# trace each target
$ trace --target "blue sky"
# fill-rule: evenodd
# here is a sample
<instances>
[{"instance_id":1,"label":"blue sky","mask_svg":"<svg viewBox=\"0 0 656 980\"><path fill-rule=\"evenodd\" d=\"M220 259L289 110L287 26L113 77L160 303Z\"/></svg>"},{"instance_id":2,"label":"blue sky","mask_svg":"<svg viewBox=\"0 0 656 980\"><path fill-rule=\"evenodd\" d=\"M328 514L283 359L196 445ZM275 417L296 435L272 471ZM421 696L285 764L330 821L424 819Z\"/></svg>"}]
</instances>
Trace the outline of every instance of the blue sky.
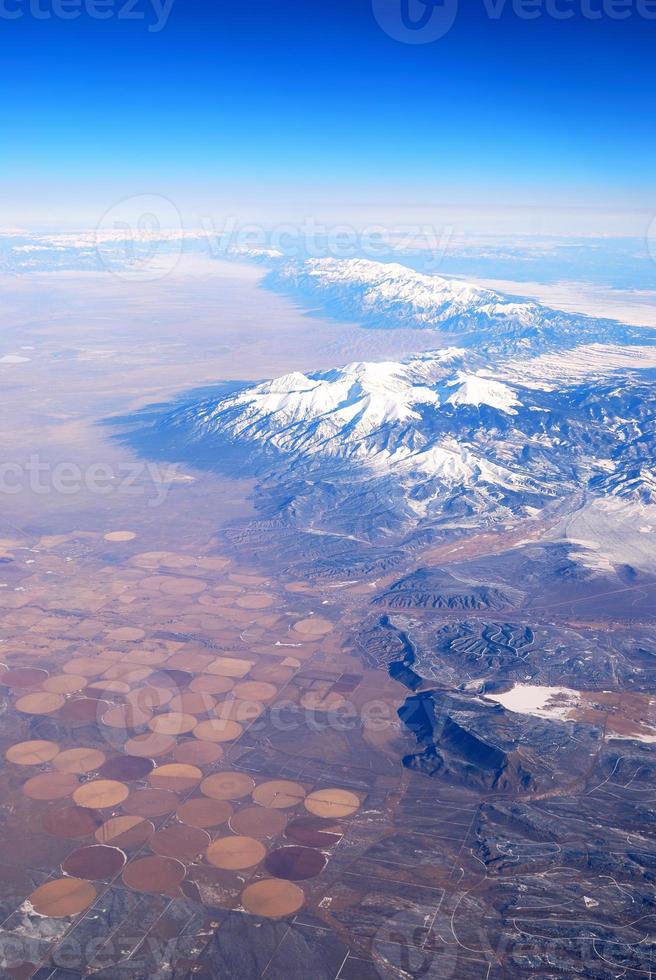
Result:
<instances>
[{"instance_id":1,"label":"blue sky","mask_svg":"<svg viewBox=\"0 0 656 980\"><path fill-rule=\"evenodd\" d=\"M559 8L579 11L572 19L556 20L545 11L530 21L517 16L508 0L500 17L491 19L482 0L461 0L454 25L444 38L428 44L402 44L379 27L369 0L213 0L176 0L161 31L147 30L158 21L150 0L136 0L133 10L144 19L92 19L84 7L78 19L36 18L29 8L50 11L57 0L2 0L2 10L19 10L22 16L0 22L0 45L6 84L1 114L4 137L3 222L22 225L93 224L117 197L145 193L163 194L175 201L186 220L241 209L249 220L282 220L286 211L313 210L374 220L388 213L414 215L434 205L477 209L588 209L603 216L608 210L643 216L656 206L655 165L656 20L645 20L630 1L628 19L589 19L581 14L582 2L597 10L611 0L558 0ZM116 12L127 0L105 0ZM372 0L393 5L403 0Z\"/></svg>"}]
</instances>

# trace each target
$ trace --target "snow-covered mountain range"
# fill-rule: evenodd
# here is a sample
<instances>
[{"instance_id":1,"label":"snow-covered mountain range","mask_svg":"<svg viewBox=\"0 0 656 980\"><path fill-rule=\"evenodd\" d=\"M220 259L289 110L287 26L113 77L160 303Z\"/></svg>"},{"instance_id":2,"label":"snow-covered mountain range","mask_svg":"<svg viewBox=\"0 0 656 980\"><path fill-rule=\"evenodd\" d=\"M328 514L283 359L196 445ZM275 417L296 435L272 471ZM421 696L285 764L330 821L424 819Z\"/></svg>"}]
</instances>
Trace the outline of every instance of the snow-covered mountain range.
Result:
<instances>
[{"instance_id":1,"label":"snow-covered mountain range","mask_svg":"<svg viewBox=\"0 0 656 980\"><path fill-rule=\"evenodd\" d=\"M278 265L267 279L270 286L321 304L326 311L336 316L350 318L371 327L433 329L457 334L460 342L469 347L481 347L508 352L555 350L566 340L571 345L584 342L614 341L627 334L627 328L614 322L555 310L528 299L513 297L454 278L423 274L396 263L384 263L363 259L322 258L293 261Z\"/></svg>"},{"instance_id":2,"label":"snow-covered mountain range","mask_svg":"<svg viewBox=\"0 0 656 980\"><path fill-rule=\"evenodd\" d=\"M508 526L547 509L564 515L588 502L611 500L636 509L638 523L648 527L656 509L654 386L656 382L656 344L650 332L562 314L534 303L517 301L464 283L420 275L403 267L360 261L314 260L280 268L279 280L299 275L302 291L309 276L318 292L333 295L370 317L432 327L452 325L462 340L463 324L476 325L478 338L394 361L363 360L322 372L295 372L174 409L159 424L181 444L207 457L241 459L243 472L258 472L264 486L272 488L288 519L312 524L319 513L321 521L372 540L406 536L424 528ZM500 339L511 335L520 341L509 345Z\"/></svg>"}]
</instances>

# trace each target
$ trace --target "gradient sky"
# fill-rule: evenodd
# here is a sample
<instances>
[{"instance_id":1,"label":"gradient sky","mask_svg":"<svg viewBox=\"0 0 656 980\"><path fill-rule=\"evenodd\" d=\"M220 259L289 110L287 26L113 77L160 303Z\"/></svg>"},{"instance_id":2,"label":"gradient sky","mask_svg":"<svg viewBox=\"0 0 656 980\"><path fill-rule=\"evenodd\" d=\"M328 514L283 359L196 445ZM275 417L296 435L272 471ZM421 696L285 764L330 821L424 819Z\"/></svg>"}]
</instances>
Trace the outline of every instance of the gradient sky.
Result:
<instances>
[{"instance_id":1,"label":"gradient sky","mask_svg":"<svg viewBox=\"0 0 656 980\"><path fill-rule=\"evenodd\" d=\"M424 45L407 45L387 36L373 17L370 0L175 0L167 25L158 33L146 29L156 19L149 0L137 0L134 8L145 20L39 19L29 12L29 2L50 10L53 0L2 0L2 10L22 6L23 17L0 21L0 47L5 84L1 118L3 137L3 226L93 225L118 196L148 193L170 196L188 220L237 210L245 219L282 220L288 210L385 220L385 213L416 215L427 207L448 205L471 209L587 209L644 215L656 206L655 167L656 20L644 20L632 6L629 18L519 19L509 0L500 19L490 20L482 0L461 0L455 25L443 39ZM557 0L580 11L583 0ZM586 0L595 10L609 0Z\"/></svg>"}]
</instances>

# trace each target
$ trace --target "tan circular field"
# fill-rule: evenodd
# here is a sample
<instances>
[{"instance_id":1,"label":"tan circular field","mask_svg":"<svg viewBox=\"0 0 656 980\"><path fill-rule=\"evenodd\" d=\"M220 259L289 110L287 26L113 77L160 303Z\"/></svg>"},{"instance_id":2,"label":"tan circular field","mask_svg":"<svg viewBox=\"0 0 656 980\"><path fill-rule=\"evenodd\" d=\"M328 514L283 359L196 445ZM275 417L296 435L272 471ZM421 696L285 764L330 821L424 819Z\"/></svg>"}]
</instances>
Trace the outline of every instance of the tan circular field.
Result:
<instances>
[{"instance_id":1,"label":"tan circular field","mask_svg":"<svg viewBox=\"0 0 656 980\"><path fill-rule=\"evenodd\" d=\"M201 694L215 695L227 693L232 690L234 683L230 678L217 675L203 675L194 678L189 686L191 691Z\"/></svg>"},{"instance_id":2,"label":"tan circular field","mask_svg":"<svg viewBox=\"0 0 656 980\"><path fill-rule=\"evenodd\" d=\"M298 805L303 802L306 796L306 789L300 784L292 781L282 780L266 781L257 786L252 793L253 800L261 806L276 809L287 809Z\"/></svg>"},{"instance_id":3,"label":"tan circular field","mask_svg":"<svg viewBox=\"0 0 656 980\"><path fill-rule=\"evenodd\" d=\"M160 585L160 591L166 595L177 597L191 596L199 594L205 591L207 587L206 583L202 580L191 578L179 578L163 576L164 581Z\"/></svg>"},{"instance_id":4,"label":"tan circular field","mask_svg":"<svg viewBox=\"0 0 656 980\"><path fill-rule=\"evenodd\" d=\"M138 847L145 843L154 833L154 825L148 820L138 815L127 815L110 818L97 828L94 835L97 842L103 844L109 844L121 848L127 848Z\"/></svg>"},{"instance_id":5,"label":"tan circular field","mask_svg":"<svg viewBox=\"0 0 656 980\"><path fill-rule=\"evenodd\" d=\"M60 751L59 746L54 742L47 740L31 740L17 743L9 748L5 754L5 757L8 761L18 765L29 766L41 765L53 759Z\"/></svg>"},{"instance_id":6,"label":"tan circular field","mask_svg":"<svg viewBox=\"0 0 656 980\"><path fill-rule=\"evenodd\" d=\"M55 694L68 694L75 693L81 690L86 686L88 682L87 678L81 675L67 674L52 675L45 680L42 685L42 690Z\"/></svg>"},{"instance_id":7,"label":"tan circular field","mask_svg":"<svg viewBox=\"0 0 656 980\"><path fill-rule=\"evenodd\" d=\"M270 595L263 593L251 593L236 597L235 604L240 607L245 609L256 610L267 608L274 604L274 598Z\"/></svg>"},{"instance_id":8,"label":"tan circular field","mask_svg":"<svg viewBox=\"0 0 656 980\"><path fill-rule=\"evenodd\" d=\"M135 532L123 530L108 532L103 535L103 539L108 542L117 543L133 541L137 536Z\"/></svg>"},{"instance_id":9,"label":"tan circular field","mask_svg":"<svg viewBox=\"0 0 656 980\"><path fill-rule=\"evenodd\" d=\"M41 915L49 917L61 918L77 915L93 903L97 894L96 888L89 881L69 877L47 882L30 894L29 900L36 912Z\"/></svg>"},{"instance_id":10,"label":"tan circular field","mask_svg":"<svg viewBox=\"0 0 656 980\"><path fill-rule=\"evenodd\" d=\"M157 734L172 735L180 735L194 730L198 723L195 716L187 713L172 711L153 717L148 724L151 730Z\"/></svg>"},{"instance_id":11,"label":"tan circular field","mask_svg":"<svg viewBox=\"0 0 656 980\"><path fill-rule=\"evenodd\" d=\"M107 695L116 694L127 695L130 691L130 684L123 680L114 680L99 678L98 680L90 682L86 688L85 693L92 696L99 696L103 698Z\"/></svg>"},{"instance_id":12,"label":"tan circular field","mask_svg":"<svg viewBox=\"0 0 656 980\"><path fill-rule=\"evenodd\" d=\"M255 805L246 807L233 814L229 822L230 828L234 833L254 837L260 839L270 839L279 836L287 826L287 817L282 811Z\"/></svg>"},{"instance_id":13,"label":"tan circular field","mask_svg":"<svg viewBox=\"0 0 656 980\"><path fill-rule=\"evenodd\" d=\"M23 791L30 799L46 801L60 799L71 796L79 785L78 780L74 774L55 772L46 772L33 777L23 785Z\"/></svg>"},{"instance_id":14,"label":"tan circular field","mask_svg":"<svg viewBox=\"0 0 656 980\"><path fill-rule=\"evenodd\" d=\"M127 740L124 746L125 752L130 755L142 757L151 757L156 758L168 754L176 746L176 739L169 735L163 735L150 732L134 736Z\"/></svg>"},{"instance_id":15,"label":"tan circular field","mask_svg":"<svg viewBox=\"0 0 656 980\"><path fill-rule=\"evenodd\" d=\"M62 668L64 673L69 674L90 677L98 676L112 666L112 661L94 657L76 657L68 661Z\"/></svg>"},{"instance_id":16,"label":"tan circular field","mask_svg":"<svg viewBox=\"0 0 656 980\"><path fill-rule=\"evenodd\" d=\"M247 681L236 684L233 690L234 697L245 700L264 702L271 700L277 693L277 689L273 684L263 681Z\"/></svg>"},{"instance_id":17,"label":"tan circular field","mask_svg":"<svg viewBox=\"0 0 656 980\"><path fill-rule=\"evenodd\" d=\"M255 915L266 917L282 917L294 914L301 908L305 900L305 895L301 888L289 881L277 879L264 879L248 886L242 894L241 899L245 909Z\"/></svg>"},{"instance_id":18,"label":"tan circular field","mask_svg":"<svg viewBox=\"0 0 656 980\"><path fill-rule=\"evenodd\" d=\"M201 780L203 775L202 770L193 765L177 763L172 763L158 767L151 771L148 780L151 786L156 789L171 790L175 792L182 792L193 787Z\"/></svg>"},{"instance_id":19,"label":"tan circular field","mask_svg":"<svg viewBox=\"0 0 656 980\"><path fill-rule=\"evenodd\" d=\"M149 723L152 719L152 714L133 703L125 703L127 704L114 706L102 714L101 719L102 723L109 727L119 729L138 729Z\"/></svg>"},{"instance_id":20,"label":"tan circular field","mask_svg":"<svg viewBox=\"0 0 656 980\"><path fill-rule=\"evenodd\" d=\"M356 812L360 807L361 803L360 798L351 791L335 788L314 791L305 798L305 806L308 811L316 816L328 818L339 818L349 816Z\"/></svg>"},{"instance_id":21,"label":"tan circular field","mask_svg":"<svg viewBox=\"0 0 656 980\"><path fill-rule=\"evenodd\" d=\"M325 635L332 631L334 627L331 622L323 618L313 616L299 621L294 624L294 630L302 636L311 637L316 637Z\"/></svg>"},{"instance_id":22,"label":"tan circular field","mask_svg":"<svg viewBox=\"0 0 656 980\"><path fill-rule=\"evenodd\" d=\"M216 706L216 700L209 694L190 691L175 696L171 701L169 706L171 711L200 715L209 713Z\"/></svg>"},{"instance_id":23,"label":"tan circular field","mask_svg":"<svg viewBox=\"0 0 656 980\"><path fill-rule=\"evenodd\" d=\"M206 667L207 672L223 676L239 678L246 676L253 665L252 661L246 660L239 658L223 657L219 657Z\"/></svg>"},{"instance_id":24,"label":"tan circular field","mask_svg":"<svg viewBox=\"0 0 656 980\"><path fill-rule=\"evenodd\" d=\"M65 699L63 695L43 691L26 694L16 700L15 706L18 711L25 714L38 715L44 715L51 714L61 709L65 703Z\"/></svg>"},{"instance_id":25,"label":"tan circular field","mask_svg":"<svg viewBox=\"0 0 656 980\"><path fill-rule=\"evenodd\" d=\"M233 741L240 737L243 731L243 727L237 722L232 720L216 719L210 719L197 724L193 731L194 736L201 740L216 742L228 742Z\"/></svg>"},{"instance_id":26,"label":"tan circular field","mask_svg":"<svg viewBox=\"0 0 656 980\"><path fill-rule=\"evenodd\" d=\"M99 779L90 781L79 786L73 795L73 799L78 806L96 809L103 809L116 806L124 802L129 794L129 789L125 784L115 780L107 780Z\"/></svg>"},{"instance_id":27,"label":"tan circular field","mask_svg":"<svg viewBox=\"0 0 656 980\"><path fill-rule=\"evenodd\" d=\"M254 838L241 836L218 838L207 848L206 857L209 863L218 868L226 870L241 870L253 867L260 863L266 855L266 847L258 840Z\"/></svg>"},{"instance_id":28,"label":"tan circular field","mask_svg":"<svg viewBox=\"0 0 656 980\"><path fill-rule=\"evenodd\" d=\"M185 866L180 862L170 857L152 856L135 860L126 866L122 876L124 884L136 891L146 893L169 894L177 889L186 876Z\"/></svg>"},{"instance_id":29,"label":"tan circular field","mask_svg":"<svg viewBox=\"0 0 656 980\"><path fill-rule=\"evenodd\" d=\"M195 798L186 801L179 806L176 812L177 817L181 822L190 826L205 828L215 827L226 823L233 813L231 805L225 801L219 801L206 798Z\"/></svg>"},{"instance_id":30,"label":"tan circular field","mask_svg":"<svg viewBox=\"0 0 656 980\"><path fill-rule=\"evenodd\" d=\"M150 684L131 691L127 697L127 701L144 712L150 713L155 709L162 707L170 703L174 693L173 688L164 685Z\"/></svg>"},{"instance_id":31,"label":"tan circular field","mask_svg":"<svg viewBox=\"0 0 656 980\"><path fill-rule=\"evenodd\" d=\"M54 768L61 772L80 774L95 771L102 765L105 760L105 754L99 750L83 747L79 747L66 750L60 753L54 758L53 763Z\"/></svg>"},{"instance_id":32,"label":"tan circular field","mask_svg":"<svg viewBox=\"0 0 656 980\"><path fill-rule=\"evenodd\" d=\"M125 626L123 627L117 627L110 630L106 633L107 639L113 643L134 642L141 640L146 636L146 631L139 627Z\"/></svg>"},{"instance_id":33,"label":"tan circular field","mask_svg":"<svg viewBox=\"0 0 656 980\"><path fill-rule=\"evenodd\" d=\"M324 693L317 691L308 691L301 699L301 706L309 710L318 711L334 711L340 708L346 703L345 699L341 694L333 692Z\"/></svg>"},{"instance_id":34,"label":"tan circular field","mask_svg":"<svg viewBox=\"0 0 656 980\"><path fill-rule=\"evenodd\" d=\"M207 797L218 800L238 800L251 793L255 785L254 781L249 775L239 772L229 772L225 771L213 774L204 779L200 786L201 792Z\"/></svg>"}]
</instances>

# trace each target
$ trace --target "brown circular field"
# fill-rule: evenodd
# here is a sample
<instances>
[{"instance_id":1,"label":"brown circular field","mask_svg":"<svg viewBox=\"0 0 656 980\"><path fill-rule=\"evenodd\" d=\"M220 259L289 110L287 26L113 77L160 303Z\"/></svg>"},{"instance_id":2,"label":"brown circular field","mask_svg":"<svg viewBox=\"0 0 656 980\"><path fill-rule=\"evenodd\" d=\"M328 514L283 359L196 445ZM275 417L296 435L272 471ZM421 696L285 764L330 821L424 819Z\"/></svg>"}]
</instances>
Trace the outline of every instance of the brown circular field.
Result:
<instances>
[{"instance_id":1,"label":"brown circular field","mask_svg":"<svg viewBox=\"0 0 656 980\"><path fill-rule=\"evenodd\" d=\"M175 690L173 685L166 686L162 683L158 686L151 683L131 691L128 695L126 699L130 704L141 711L150 713L155 709L160 708L170 703Z\"/></svg>"},{"instance_id":2,"label":"brown circular field","mask_svg":"<svg viewBox=\"0 0 656 980\"><path fill-rule=\"evenodd\" d=\"M255 701L247 701L229 698L216 706L216 716L223 720L229 720L236 721L243 725L248 724L262 714L265 709L265 704Z\"/></svg>"},{"instance_id":3,"label":"brown circular field","mask_svg":"<svg viewBox=\"0 0 656 980\"><path fill-rule=\"evenodd\" d=\"M105 754L97 749L80 747L66 750L60 753L54 758L53 763L54 768L62 772L82 774L91 772L96 770L102 765L105 760Z\"/></svg>"},{"instance_id":4,"label":"brown circular field","mask_svg":"<svg viewBox=\"0 0 656 980\"><path fill-rule=\"evenodd\" d=\"M105 680L119 680L131 685L144 681L152 675L153 671L151 667L132 664L117 663L106 671L100 681Z\"/></svg>"},{"instance_id":5,"label":"brown circular field","mask_svg":"<svg viewBox=\"0 0 656 980\"><path fill-rule=\"evenodd\" d=\"M301 888L291 882L278 879L264 879L249 885L242 894L241 899L245 909L255 915L272 918L289 916L297 912L304 904L305 896Z\"/></svg>"},{"instance_id":6,"label":"brown circular field","mask_svg":"<svg viewBox=\"0 0 656 980\"><path fill-rule=\"evenodd\" d=\"M317 637L325 635L333 630L333 624L329 621L320 617L313 616L299 621L294 624L294 630L301 635L307 637Z\"/></svg>"},{"instance_id":7,"label":"brown circular field","mask_svg":"<svg viewBox=\"0 0 656 980\"><path fill-rule=\"evenodd\" d=\"M61 711L60 717L63 722L74 725L91 724L98 722L111 708L109 701L85 697L79 697L67 700Z\"/></svg>"},{"instance_id":8,"label":"brown circular field","mask_svg":"<svg viewBox=\"0 0 656 980\"><path fill-rule=\"evenodd\" d=\"M110 818L95 830L94 835L96 840L102 844L111 844L116 847L128 849L142 846L154 834L154 825L148 820L136 815L127 815Z\"/></svg>"},{"instance_id":9,"label":"brown circular field","mask_svg":"<svg viewBox=\"0 0 656 980\"><path fill-rule=\"evenodd\" d=\"M131 756L144 757L152 757L156 758L167 754L176 746L176 739L168 735L161 735L149 732L143 734L137 735L127 740L124 746L125 752Z\"/></svg>"},{"instance_id":10,"label":"brown circular field","mask_svg":"<svg viewBox=\"0 0 656 980\"><path fill-rule=\"evenodd\" d=\"M206 857L209 863L216 867L226 870L241 870L253 867L260 863L266 855L266 848L260 841L254 838L242 836L232 836L217 839L211 843L206 852Z\"/></svg>"},{"instance_id":11,"label":"brown circular field","mask_svg":"<svg viewBox=\"0 0 656 980\"><path fill-rule=\"evenodd\" d=\"M306 794L306 790L300 783L284 780L266 781L257 786L252 793L253 800L261 806L277 809L286 809L296 806L304 801Z\"/></svg>"},{"instance_id":12,"label":"brown circular field","mask_svg":"<svg viewBox=\"0 0 656 980\"><path fill-rule=\"evenodd\" d=\"M97 809L103 809L116 806L124 802L130 793L127 786L121 782L115 780L101 779L96 779L80 785L73 795L74 802L79 806Z\"/></svg>"},{"instance_id":13,"label":"brown circular field","mask_svg":"<svg viewBox=\"0 0 656 980\"><path fill-rule=\"evenodd\" d=\"M108 660L95 657L79 657L69 660L63 667L64 673L69 674L90 677L98 676L111 666L112 662Z\"/></svg>"},{"instance_id":14,"label":"brown circular field","mask_svg":"<svg viewBox=\"0 0 656 980\"><path fill-rule=\"evenodd\" d=\"M171 657L167 662L170 667L180 669L194 673L202 673L206 667L214 658L213 654L189 651Z\"/></svg>"},{"instance_id":15,"label":"brown circular field","mask_svg":"<svg viewBox=\"0 0 656 980\"><path fill-rule=\"evenodd\" d=\"M42 686L49 675L47 670L34 667L23 667L19 668L8 669L0 674L0 684L16 689Z\"/></svg>"},{"instance_id":16,"label":"brown circular field","mask_svg":"<svg viewBox=\"0 0 656 980\"><path fill-rule=\"evenodd\" d=\"M146 893L168 894L176 892L186 873L183 864L171 857L152 856L138 859L125 866L122 877L124 884L136 891Z\"/></svg>"},{"instance_id":17,"label":"brown circular field","mask_svg":"<svg viewBox=\"0 0 656 980\"><path fill-rule=\"evenodd\" d=\"M216 719L210 719L197 724L193 730L194 736L201 740L216 742L228 742L233 741L240 737L243 731L243 727L237 722L232 720Z\"/></svg>"},{"instance_id":18,"label":"brown circular field","mask_svg":"<svg viewBox=\"0 0 656 980\"><path fill-rule=\"evenodd\" d=\"M213 709L216 703L215 699L210 694L188 691L173 698L170 703L170 710L197 715L207 714Z\"/></svg>"},{"instance_id":19,"label":"brown circular field","mask_svg":"<svg viewBox=\"0 0 656 980\"><path fill-rule=\"evenodd\" d=\"M297 846L285 846L269 852L265 864L267 871L275 877L293 881L304 880L317 876L325 867L327 860L319 850L307 847Z\"/></svg>"},{"instance_id":20,"label":"brown circular field","mask_svg":"<svg viewBox=\"0 0 656 980\"><path fill-rule=\"evenodd\" d=\"M184 734L193 730L198 724L196 717L191 714L180 712L168 711L152 718L148 724L150 729L157 734L174 735Z\"/></svg>"},{"instance_id":21,"label":"brown circular field","mask_svg":"<svg viewBox=\"0 0 656 980\"><path fill-rule=\"evenodd\" d=\"M97 696L104 699L107 695L118 694L124 695L130 693L130 685L124 681L113 680L100 678L98 680L88 684L85 690L88 695Z\"/></svg>"},{"instance_id":22,"label":"brown circular field","mask_svg":"<svg viewBox=\"0 0 656 980\"><path fill-rule=\"evenodd\" d=\"M65 703L65 699L63 695L43 691L26 694L16 700L15 706L18 711L25 714L38 715L52 714L62 708Z\"/></svg>"},{"instance_id":23,"label":"brown circular field","mask_svg":"<svg viewBox=\"0 0 656 980\"><path fill-rule=\"evenodd\" d=\"M285 837L296 844L317 848L329 848L335 846L342 839L343 831L339 825L330 820L317 817L300 817L290 822L285 831Z\"/></svg>"},{"instance_id":24,"label":"brown circular field","mask_svg":"<svg viewBox=\"0 0 656 980\"><path fill-rule=\"evenodd\" d=\"M75 806L68 806L63 808L49 808L43 818L42 827L49 834L66 839L76 840L85 838L96 832L101 823L101 818L95 811Z\"/></svg>"},{"instance_id":25,"label":"brown circular field","mask_svg":"<svg viewBox=\"0 0 656 980\"><path fill-rule=\"evenodd\" d=\"M84 688L87 684L87 679L81 675L67 674L58 674L48 677L41 686L43 690L56 694L67 694L76 693Z\"/></svg>"},{"instance_id":26,"label":"brown circular field","mask_svg":"<svg viewBox=\"0 0 656 980\"><path fill-rule=\"evenodd\" d=\"M257 701L261 702L271 700L277 693L277 689L274 685L264 681L246 681L236 685L233 691L234 697L242 700Z\"/></svg>"},{"instance_id":27,"label":"brown circular field","mask_svg":"<svg viewBox=\"0 0 656 980\"><path fill-rule=\"evenodd\" d=\"M128 730L141 728L152 720L152 714L148 711L136 706L132 702L127 704L114 706L104 713L101 718L103 724L109 727Z\"/></svg>"},{"instance_id":28,"label":"brown circular field","mask_svg":"<svg viewBox=\"0 0 656 980\"><path fill-rule=\"evenodd\" d=\"M179 806L176 812L177 817L181 822L190 826L202 828L219 826L227 822L233 811L231 805L225 801L219 801L206 798L195 798L186 801Z\"/></svg>"},{"instance_id":29,"label":"brown circular field","mask_svg":"<svg viewBox=\"0 0 656 980\"><path fill-rule=\"evenodd\" d=\"M255 785L254 781L249 775L239 772L229 772L225 771L213 774L204 779L200 786L201 791L205 796L217 800L238 800L251 793Z\"/></svg>"},{"instance_id":30,"label":"brown circular field","mask_svg":"<svg viewBox=\"0 0 656 980\"><path fill-rule=\"evenodd\" d=\"M70 796L79 786L78 780L74 774L54 772L46 772L33 777L23 785L23 791L30 799L46 801L60 799Z\"/></svg>"},{"instance_id":31,"label":"brown circular field","mask_svg":"<svg viewBox=\"0 0 656 980\"><path fill-rule=\"evenodd\" d=\"M95 887L87 881L68 877L47 882L30 894L29 900L36 912L42 916L61 918L76 915L91 905L95 900L97 893Z\"/></svg>"},{"instance_id":32,"label":"brown circular field","mask_svg":"<svg viewBox=\"0 0 656 980\"><path fill-rule=\"evenodd\" d=\"M294 674L294 669L287 667L281 666L275 663L265 664L256 665L251 672L251 676L254 680L267 682L275 684L285 684Z\"/></svg>"},{"instance_id":33,"label":"brown circular field","mask_svg":"<svg viewBox=\"0 0 656 980\"><path fill-rule=\"evenodd\" d=\"M105 533L103 537L105 541L115 543L132 541L137 537L136 533L131 531L120 530Z\"/></svg>"},{"instance_id":34,"label":"brown circular field","mask_svg":"<svg viewBox=\"0 0 656 980\"><path fill-rule=\"evenodd\" d=\"M126 859L124 852L117 847L100 844L95 844L79 848L68 855L62 865L64 873L73 877L94 880L114 877L124 866Z\"/></svg>"},{"instance_id":35,"label":"brown circular field","mask_svg":"<svg viewBox=\"0 0 656 980\"><path fill-rule=\"evenodd\" d=\"M250 836L260 839L275 838L284 830L287 823L287 816L281 811L254 805L246 807L233 814L229 822L230 829L236 834Z\"/></svg>"},{"instance_id":36,"label":"brown circular field","mask_svg":"<svg viewBox=\"0 0 656 980\"><path fill-rule=\"evenodd\" d=\"M256 610L267 608L273 605L274 601L273 597L264 593L252 593L240 596L235 600L235 604L243 609Z\"/></svg>"},{"instance_id":37,"label":"brown circular field","mask_svg":"<svg viewBox=\"0 0 656 980\"><path fill-rule=\"evenodd\" d=\"M190 764L172 763L154 768L149 776L149 783L153 788L169 790L180 792L193 788L203 778L202 770Z\"/></svg>"},{"instance_id":38,"label":"brown circular field","mask_svg":"<svg viewBox=\"0 0 656 980\"><path fill-rule=\"evenodd\" d=\"M59 747L56 742L45 740L30 740L17 743L9 748L5 754L5 758L10 762L19 765L30 766L41 765L53 759L60 751Z\"/></svg>"},{"instance_id":39,"label":"brown circular field","mask_svg":"<svg viewBox=\"0 0 656 980\"><path fill-rule=\"evenodd\" d=\"M149 758L129 755L115 757L106 761L99 770L99 775L105 779L116 780L128 782L139 780L146 777L154 767L153 761Z\"/></svg>"},{"instance_id":40,"label":"brown circular field","mask_svg":"<svg viewBox=\"0 0 656 980\"><path fill-rule=\"evenodd\" d=\"M267 579L262 576L254 574L238 573L232 573L228 576L230 581L241 585L254 586L266 584Z\"/></svg>"},{"instance_id":41,"label":"brown circular field","mask_svg":"<svg viewBox=\"0 0 656 980\"><path fill-rule=\"evenodd\" d=\"M178 578L163 576L164 580L160 585L160 591L166 595L177 597L196 595L205 591L207 587L206 583L201 580L190 578Z\"/></svg>"},{"instance_id":42,"label":"brown circular field","mask_svg":"<svg viewBox=\"0 0 656 980\"><path fill-rule=\"evenodd\" d=\"M314 711L334 711L341 707L345 704L345 699L341 694L334 692L308 691L303 696L300 703L303 708Z\"/></svg>"},{"instance_id":43,"label":"brown circular field","mask_svg":"<svg viewBox=\"0 0 656 980\"><path fill-rule=\"evenodd\" d=\"M136 627L125 626L112 629L108 631L106 635L108 640L119 643L128 642L135 642L141 640L146 636L146 631L140 628Z\"/></svg>"},{"instance_id":44,"label":"brown circular field","mask_svg":"<svg viewBox=\"0 0 656 980\"><path fill-rule=\"evenodd\" d=\"M123 805L123 809L126 814L148 817L157 817L173 812L178 804L177 794L169 790L151 789L142 789L131 792Z\"/></svg>"},{"instance_id":45,"label":"brown circular field","mask_svg":"<svg viewBox=\"0 0 656 980\"><path fill-rule=\"evenodd\" d=\"M245 660L240 658L222 657L217 657L206 669L208 673L217 674L222 676L238 678L244 677L250 670L253 665L252 661Z\"/></svg>"},{"instance_id":46,"label":"brown circular field","mask_svg":"<svg viewBox=\"0 0 656 980\"><path fill-rule=\"evenodd\" d=\"M158 855L176 858L181 861L190 862L206 851L211 839L209 834L203 829L182 824L174 824L155 833L150 840L150 848Z\"/></svg>"},{"instance_id":47,"label":"brown circular field","mask_svg":"<svg viewBox=\"0 0 656 980\"><path fill-rule=\"evenodd\" d=\"M234 683L230 678L217 675L207 675L203 674L193 679L190 685L190 690L200 694L205 694L212 695L228 693L233 687Z\"/></svg>"},{"instance_id":48,"label":"brown circular field","mask_svg":"<svg viewBox=\"0 0 656 980\"><path fill-rule=\"evenodd\" d=\"M356 794L350 791L336 788L316 790L305 798L305 806L308 811L316 816L328 818L340 818L352 815L358 810L361 804L360 799Z\"/></svg>"},{"instance_id":49,"label":"brown circular field","mask_svg":"<svg viewBox=\"0 0 656 980\"><path fill-rule=\"evenodd\" d=\"M180 763L201 766L207 766L211 765L223 757L224 751L220 745L213 743L194 740L187 740L177 745L173 753L175 761Z\"/></svg>"}]
</instances>

